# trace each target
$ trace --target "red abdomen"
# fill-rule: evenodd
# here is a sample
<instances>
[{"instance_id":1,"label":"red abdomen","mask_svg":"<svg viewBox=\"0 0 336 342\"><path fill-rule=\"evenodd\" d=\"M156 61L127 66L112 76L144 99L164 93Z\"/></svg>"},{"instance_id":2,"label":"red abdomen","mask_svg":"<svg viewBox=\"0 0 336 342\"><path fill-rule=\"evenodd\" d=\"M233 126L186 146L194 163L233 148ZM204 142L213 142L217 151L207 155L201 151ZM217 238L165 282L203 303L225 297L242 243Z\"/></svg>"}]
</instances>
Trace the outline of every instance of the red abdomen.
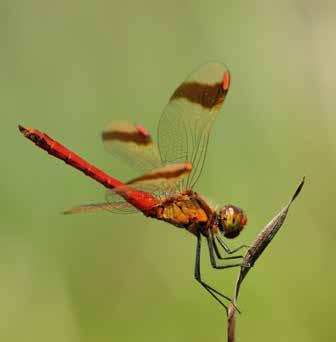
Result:
<instances>
[{"instance_id":1,"label":"red abdomen","mask_svg":"<svg viewBox=\"0 0 336 342\"><path fill-rule=\"evenodd\" d=\"M121 191L115 190L130 203L141 211L145 212L157 204L158 200L152 194L140 191L127 186L121 182L95 167L59 143L51 138L46 134L35 129L27 128L19 125L19 129L24 136L34 142L39 147L43 149L55 157L62 160L66 163L79 170L89 177L97 181L105 187L110 189L121 188Z\"/></svg>"}]
</instances>

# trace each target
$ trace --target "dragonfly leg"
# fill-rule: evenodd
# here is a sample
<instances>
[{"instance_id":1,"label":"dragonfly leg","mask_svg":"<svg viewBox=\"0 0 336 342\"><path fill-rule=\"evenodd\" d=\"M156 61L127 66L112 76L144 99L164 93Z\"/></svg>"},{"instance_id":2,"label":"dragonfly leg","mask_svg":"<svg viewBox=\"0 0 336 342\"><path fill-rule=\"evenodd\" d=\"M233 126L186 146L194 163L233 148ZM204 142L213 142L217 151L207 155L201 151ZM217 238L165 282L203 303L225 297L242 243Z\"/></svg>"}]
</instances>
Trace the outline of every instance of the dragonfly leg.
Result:
<instances>
[{"instance_id":1,"label":"dragonfly leg","mask_svg":"<svg viewBox=\"0 0 336 342\"><path fill-rule=\"evenodd\" d=\"M248 248L251 246L245 245L241 245L234 249L230 249L230 247L223 241L217 236L216 235L216 239L221 246L225 251L228 254L232 254L244 248Z\"/></svg>"},{"instance_id":2,"label":"dragonfly leg","mask_svg":"<svg viewBox=\"0 0 336 342\"><path fill-rule=\"evenodd\" d=\"M241 255L234 256L224 257L220 254L216 241L217 240L213 240L213 244L214 250L216 255L219 260L226 260L242 258L244 257Z\"/></svg>"},{"instance_id":3,"label":"dragonfly leg","mask_svg":"<svg viewBox=\"0 0 336 342\"><path fill-rule=\"evenodd\" d=\"M200 263L201 247L201 237L200 232L197 232L197 241L196 252L195 267L194 276L195 274L195 279L205 288L207 292L209 292L212 297L220 304L225 308L227 315L228 313L228 306L220 299L217 297L221 297L232 303L232 299L229 297L223 294L203 281L201 277Z\"/></svg>"},{"instance_id":4,"label":"dragonfly leg","mask_svg":"<svg viewBox=\"0 0 336 342\"><path fill-rule=\"evenodd\" d=\"M214 250L216 250L216 247L214 247L214 240L209 236L208 235L207 239L209 250L210 259L212 267L216 269L222 269L231 268L235 267L246 266L245 264L241 263L232 264L226 265L217 265L215 257Z\"/></svg>"}]
</instances>

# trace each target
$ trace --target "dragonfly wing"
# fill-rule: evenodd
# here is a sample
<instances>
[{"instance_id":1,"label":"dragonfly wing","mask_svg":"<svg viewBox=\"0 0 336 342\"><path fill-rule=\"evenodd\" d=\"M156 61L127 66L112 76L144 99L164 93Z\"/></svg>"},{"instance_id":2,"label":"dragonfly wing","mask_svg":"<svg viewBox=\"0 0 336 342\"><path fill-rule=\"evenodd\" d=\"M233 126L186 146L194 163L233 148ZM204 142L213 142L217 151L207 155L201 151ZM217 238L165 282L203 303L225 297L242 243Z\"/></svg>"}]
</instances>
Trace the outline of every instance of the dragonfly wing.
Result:
<instances>
[{"instance_id":1,"label":"dragonfly wing","mask_svg":"<svg viewBox=\"0 0 336 342\"><path fill-rule=\"evenodd\" d=\"M138 210L134 207L123 198L124 193L129 193L134 191L145 198L149 195L153 198L157 198L157 205L163 199L170 196L178 190L177 185L185 176L189 174L192 169L191 165L187 163L181 164L167 165L163 167L155 169L149 173L134 179L128 182L123 186L107 190L106 195L106 201L108 205L105 209L114 212L133 212Z\"/></svg>"},{"instance_id":2,"label":"dragonfly wing","mask_svg":"<svg viewBox=\"0 0 336 342\"><path fill-rule=\"evenodd\" d=\"M140 211L135 207L128 202L116 191L118 188L114 190L110 189L106 190L105 198L108 205L106 209L107 210L113 213L123 214L140 213Z\"/></svg>"},{"instance_id":3,"label":"dragonfly wing","mask_svg":"<svg viewBox=\"0 0 336 342\"><path fill-rule=\"evenodd\" d=\"M106 193L106 203L91 204L83 205L64 211L64 214L72 214L105 210L115 213L119 213L126 214L140 212L138 209L128 202L125 199L121 194L134 190L144 194L154 194L158 199L161 197L166 197L170 195L175 191L177 191L177 186L180 181L191 172L193 166L189 163L185 163L181 164L172 164L152 170L151 172L136 178L126 183L125 186L117 187L113 189L108 189Z\"/></svg>"},{"instance_id":4,"label":"dragonfly wing","mask_svg":"<svg viewBox=\"0 0 336 342\"><path fill-rule=\"evenodd\" d=\"M74 214L86 212L93 212L100 211L104 210L111 211L118 213L134 213L139 212L137 209L130 204L126 202L123 198L118 195L119 199L108 203L102 203L83 205L72 208L63 212L65 214Z\"/></svg>"},{"instance_id":5,"label":"dragonfly wing","mask_svg":"<svg viewBox=\"0 0 336 342\"><path fill-rule=\"evenodd\" d=\"M173 164L168 164L162 167L154 169L149 173L145 174L130 181L126 183L139 190L152 193L161 198L169 196L178 191L178 187L185 177L189 175L192 170L192 163L177 163Z\"/></svg>"},{"instance_id":6,"label":"dragonfly wing","mask_svg":"<svg viewBox=\"0 0 336 342\"><path fill-rule=\"evenodd\" d=\"M219 63L208 63L200 67L196 70L176 89L162 113L158 127L158 144L162 161L163 164L172 163L181 163L190 162L193 166L193 170L183 182L183 187L193 188L200 175L204 164L211 128L218 112L221 108L229 88L230 79L230 75L226 66Z\"/></svg>"},{"instance_id":7,"label":"dragonfly wing","mask_svg":"<svg viewBox=\"0 0 336 342\"><path fill-rule=\"evenodd\" d=\"M161 166L161 160L158 148L145 128L141 126L128 121L121 121L119 122L111 122L102 133L102 138L105 148L114 155L118 156L127 163L142 173L146 173L156 168Z\"/></svg>"}]
</instances>

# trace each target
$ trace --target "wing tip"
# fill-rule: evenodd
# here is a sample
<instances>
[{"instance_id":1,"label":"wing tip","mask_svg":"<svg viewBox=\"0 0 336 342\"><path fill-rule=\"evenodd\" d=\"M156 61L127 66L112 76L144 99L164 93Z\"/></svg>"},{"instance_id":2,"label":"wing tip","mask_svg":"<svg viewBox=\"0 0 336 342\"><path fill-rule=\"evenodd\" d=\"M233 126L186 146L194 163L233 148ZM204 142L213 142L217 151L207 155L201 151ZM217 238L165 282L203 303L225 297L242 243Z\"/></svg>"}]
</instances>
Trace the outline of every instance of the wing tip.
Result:
<instances>
[{"instance_id":1,"label":"wing tip","mask_svg":"<svg viewBox=\"0 0 336 342\"><path fill-rule=\"evenodd\" d=\"M229 88L230 84L230 75L229 71L225 71L223 76L223 80L222 84L223 90L227 92Z\"/></svg>"},{"instance_id":2,"label":"wing tip","mask_svg":"<svg viewBox=\"0 0 336 342\"><path fill-rule=\"evenodd\" d=\"M150 136L149 133L146 128L139 124L134 124L135 127L138 132L145 137L149 137Z\"/></svg>"},{"instance_id":3,"label":"wing tip","mask_svg":"<svg viewBox=\"0 0 336 342\"><path fill-rule=\"evenodd\" d=\"M185 162L185 170L187 171L191 171L193 167L192 163L191 162L187 162L186 164Z\"/></svg>"}]
</instances>

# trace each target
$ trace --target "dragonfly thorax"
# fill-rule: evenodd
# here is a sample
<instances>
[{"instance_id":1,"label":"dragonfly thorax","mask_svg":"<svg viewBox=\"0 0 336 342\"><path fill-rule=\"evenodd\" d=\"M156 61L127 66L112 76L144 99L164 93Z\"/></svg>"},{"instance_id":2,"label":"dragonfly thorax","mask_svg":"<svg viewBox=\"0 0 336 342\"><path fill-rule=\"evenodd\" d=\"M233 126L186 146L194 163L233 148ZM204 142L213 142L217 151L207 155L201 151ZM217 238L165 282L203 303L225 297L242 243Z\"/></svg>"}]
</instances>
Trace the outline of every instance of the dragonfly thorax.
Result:
<instances>
[{"instance_id":1,"label":"dragonfly thorax","mask_svg":"<svg viewBox=\"0 0 336 342\"><path fill-rule=\"evenodd\" d=\"M243 210L233 205L227 205L219 209L217 213L216 218L218 228L226 238L230 238L229 239L237 237L243 229L247 222L247 218L245 214L244 216Z\"/></svg>"},{"instance_id":2,"label":"dragonfly thorax","mask_svg":"<svg viewBox=\"0 0 336 342\"><path fill-rule=\"evenodd\" d=\"M172 196L166 199L159 205L154 208L154 212L149 215L152 216L160 220L162 220L172 224L178 227L184 228L193 233L195 233L199 229L203 230L207 224L212 213L210 208L206 205L198 195L190 190L187 190L183 192Z\"/></svg>"}]
</instances>

